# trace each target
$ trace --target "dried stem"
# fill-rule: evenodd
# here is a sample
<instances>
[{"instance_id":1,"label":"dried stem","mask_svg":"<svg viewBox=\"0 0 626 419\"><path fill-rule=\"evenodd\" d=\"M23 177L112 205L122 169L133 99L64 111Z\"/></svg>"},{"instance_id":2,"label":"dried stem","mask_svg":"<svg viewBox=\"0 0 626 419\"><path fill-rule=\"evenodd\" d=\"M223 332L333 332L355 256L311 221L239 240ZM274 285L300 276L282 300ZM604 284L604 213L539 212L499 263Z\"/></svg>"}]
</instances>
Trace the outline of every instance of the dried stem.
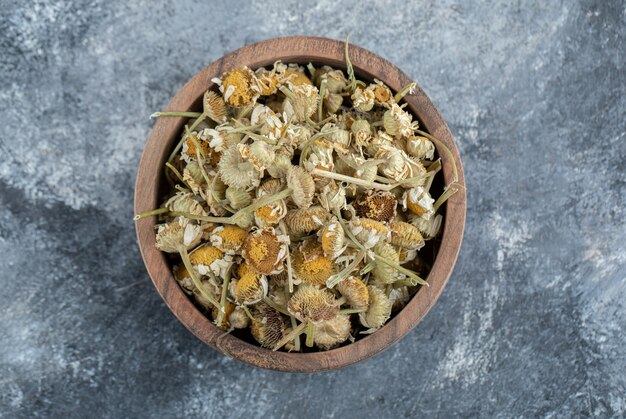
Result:
<instances>
[{"instance_id":1,"label":"dried stem","mask_svg":"<svg viewBox=\"0 0 626 419\"><path fill-rule=\"evenodd\" d=\"M314 344L314 327L312 322L307 322L306 331L306 336L305 345L308 347L312 347Z\"/></svg>"},{"instance_id":2,"label":"dried stem","mask_svg":"<svg viewBox=\"0 0 626 419\"><path fill-rule=\"evenodd\" d=\"M143 212L134 216L133 219L135 221L151 216L163 214L168 212L169 211L167 208L163 207L164 208L159 208Z\"/></svg>"},{"instance_id":3,"label":"dried stem","mask_svg":"<svg viewBox=\"0 0 626 419\"><path fill-rule=\"evenodd\" d=\"M415 89L416 85L416 83L412 82L402 88L394 97L394 102L399 103L411 90Z\"/></svg>"},{"instance_id":4,"label":"dried stem","mask_svg":"<svg viewBox=\"0 0 626 419\"><path fill-rule=\"evenodd\" d=\"M387 185L379 183L368 181L361 179L337 173L331 172L326 171L315 168L310 173L318 176L346 182L373 189L377 189L381 190L386 191L393 189L393 185Z\"/></svg>"},{"instance_id":5,"label":"dried stem","mask_svg":"<svg viewBox=\"0 0 626 419\"><path fill-rule=\"evenodd\" d=\"M230 269L226 273L222 286L222 289L220 303L220 307L216 321L218 326L222 324L222 320L225 313L225 309L227 300L228 290L229 285L231 276Z\"/></svg>"},{"instance_id":6,"label":"dried stem","mask_svg":"<svg viewBox=\"0 0 626 419\"><path fill-rule=\"evenodd\" d=\"M366 308L349 308L347 309L343 309L339 311L339 315L343 315L359 313L364 312L368 309Z\"/></svg>"},{"instance_id":7,"label":"dried stem","mask_svg":"<svg viewBox=\"0 0 626 419\"><path fill-rule=\"evenodd\" d=\"M285 345L287 343L293 340L302 334L305 329L307 325L307 323L301 323L288 334L281 339L275 346L272 351L275 351L279 349Z\"/></svg>"},{"instance_id":8,"label":"dried stem","mask_svg":"<svg viewBox=\"0 0 626 419\"><path fill-rule=\"evenodd\" d=\"M207 292L197 275L197 274L190 261L188 252L185 246L181 245L179 248L179 252L184 265L190 276L193 284L198 290L203 297L213 305L218 308L220 308L220 305L209 292Z\"/></svg>"},{"instance_id":9,"label":"dried stem","mask_svg":"<svg viewBox=\"0 0 626 419\"><path fill-rule=\"evenodd\" d=\"M197 118L203 114L199 112L179 112L173 111L175 112L156 112L150 115L150 118L167 117L180 117Z\"/></svg>"}]
</instances>

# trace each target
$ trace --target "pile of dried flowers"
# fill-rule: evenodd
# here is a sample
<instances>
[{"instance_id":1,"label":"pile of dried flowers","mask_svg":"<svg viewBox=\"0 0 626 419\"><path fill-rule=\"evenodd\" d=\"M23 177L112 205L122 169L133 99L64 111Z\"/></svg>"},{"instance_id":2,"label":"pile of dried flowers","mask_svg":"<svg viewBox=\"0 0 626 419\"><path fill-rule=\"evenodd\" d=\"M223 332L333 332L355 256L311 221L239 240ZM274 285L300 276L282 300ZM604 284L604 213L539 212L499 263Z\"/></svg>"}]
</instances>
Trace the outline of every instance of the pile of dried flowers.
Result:
<instances>
[{"instance_id":1,"label":"pile of dried flowers","mask_svg":"<svg viewBox=\"0 0 626 419\"><path fill-rule=\"evenodd\" d=\"M163 219L156 233L156 247L165 252L179 254L182 261L173 271L180 285L222 330L248 329L262 347L302 351L301 334L306 334L305 345L327 351L359 335L375 332L426 282L408 267L419 266L418 250L438 234L443 217L436 210L456 189L449 187L436 202L428 191L442 164L436 157L435 143L451 157L444 144L419 129L418 123L400 102L414 87L413 83L395 94L379 80L369 83L355 79L346 44L347 77L340 69L277 63L270 69L235 68L214 81L220 93L209 90L204 95L203 112L160 112L154 116L182 116L191 118L168 162L166 172L174 191L161 208L134 217L158 215Z\"/></svg>"}]
</instances>

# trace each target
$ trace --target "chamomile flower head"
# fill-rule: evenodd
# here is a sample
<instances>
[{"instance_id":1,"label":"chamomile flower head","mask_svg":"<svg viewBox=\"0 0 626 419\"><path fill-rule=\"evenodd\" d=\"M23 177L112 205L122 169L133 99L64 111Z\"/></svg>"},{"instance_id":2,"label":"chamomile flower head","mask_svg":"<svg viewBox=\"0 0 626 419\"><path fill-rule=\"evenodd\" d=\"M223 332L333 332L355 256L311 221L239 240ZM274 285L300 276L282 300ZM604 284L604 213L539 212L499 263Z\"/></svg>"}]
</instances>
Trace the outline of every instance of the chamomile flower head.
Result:
<instances>
[{"instance_id":1,"label":"chamomile flower head","mask_svg":"<svg viewBox=\"0 0 626 419\"><path fill-rule=\"evenodd\" d=\"M304 71L301 67L295 66L291 66L282 73L281 78L281 83L285 84L289 84L297 87L301 86L312 85L312 81L305 75Z\"/></svg>"},{"instance_id":2,"label":"chamomile flower head","mask_svg":"<svg viewBox=\"0 0 626 419\"><path fill-rule=\"evenodd\" d=\"M371 111L374 106L375 102L375 97L373 89L367 88L357 87L351 97L353 103L353 107L359 111L366 112Z\"/></svg>"},{"instance_id":3,"label":"chamomile flower head","mask_svg":"<svg viewBox=\"0 0 626 419\"><path fill-rule=\"evenodd\" d=\"M376 330L383 326L390 317L392 305L388 298L383 290L375 286L368 286L369 298L369 305L367 311L359 314L360 323L364 326Z\"/></svg>"},{"instance_id":4,"label":"chamomile flower head","mask_svg":"<svg viewBox=\"0 0 626 419\"><path fill-rule=\"evenodd\" d=\"M277 90L279 82L278 77L275 70L268 70L262 67L255 71L255 74L260 95L265 96L269 96L275 94Z\"/></svg>"},{"instance_id":5,"label":"chamomile flower head","mask_svg":"<svg viewBox=\"0 0 626 419\"><path fill-rule=\"evenodd\" d=\"M343 104L344 98L341 94L335 93L327 93L323 99L323 103L325 111L330 114L334 114L340 109Z\"/></svg>"},{"instance_id":6,"label":"chamomile flower head","mask_svg":"<svg viewBox=\"0 0 626 419\"><path fill-rule=\"evenodd\" d=\"M413 213L425 219L430 219L434 213L434 206L433 208L434 201L428 192L424 187L419 186L408 190L404 194L402 200L402 204L405 210L407 209Z\"/></svg>"},{"instance_id":7,"label":"chamomile flower head","mask_svg":"<svg viewBox=\"0 0 626 419\"><path fill-rule=\"evenodd\" d=\"M193 194L188 192L179 192L173 196L165 202L164 206L170 211L175 212L180 212L193 215L200 216L206 216L207 213L199 201L195 198Z\"/></svg>"},{"instance_id":8,"label":"chamomile flower head","mask_svg":"<svg viewBox=\"0 0 626 419\"><path fill-rule=\"evenodd\" d=\"M391 234L390 243L399 247L411 250L419 250L424 246L425 242L423 237L418 229L411 224L400 221L394 221L389 224Z\"/></svg>"},{"instance_id":9,"label":"chamomile flower head","mask_svg":"<svg viewBox=\"0 0 626 419\"><path fill-rule=\"evenodd\" d=\"M285 218L285 222L291 233L308 233L317 230L323 226L331 217L328 211L320 206L312 206L312 207L287 211L288 212Z\"/></svg>"},{"instance_id":10,"label":"chamomile flower head","mask_svg":"<svg viewBox=\"0 0 626 419\"><path fill-rule=\"evenodd\" d=\"M237 147L229 147L224 153L218 165L218 169L221 179L226 185L235 187L236 188L245 189L249 187L258 185L260 180L260 174L250 162L243 159Z\"/></svg>"},{"instance_id":11,"label":"chamomile flower head","mask_svg":"<svg viewBox=\"0 0 626 419\"><path fill-rule=\"evenodd\" d=\"M317 111L319 100L320 100L319 93L316 87L310 84L293 85L292 83L288 83L289 89L287 90L288 94L283 106L284 106L284 112L286 116L286 120L292 120L295 122L306 122L308 118L311 118Z\"/></svg>"},{"instance_id":12,"label":"chamomile flower head","mask_svg":"<svg viewBox=\"0 0 626 419\"><path fill-rule=\"evenodd\" d=\"M233 311L229 314L228 318L228 322L231 327L235 329L243 329L247 328L250 324L250 319L243 309L236 306Z\"/></svg>"},{"instance_id":13,"label":"chamomile flower head","mask_svg":"<svg viewBox=\"0 0 626 419\"><path fill-rule=\"evenodd\" d=\"M252 111L250 118L251 125L260 126L258 130L259 134L267 136L270 140L275 141L282 137L283 132L286 127L279 115L275 113L272 109L267 106L257 104Z\"/></svg>"},{"instance_id":14,"label":"chamomile flower head","mask_svg":"<svg viewBox=\"0 0 626 419\"><path fill-rule=\"evenodd\" d=\"M439 214L431 217L427 219L422 216L414 215L409 214L409 222L417 228L421 233L425 239L431 239L435 237L439 232L441 228L443 217Z\"/></svg>"},{"instance_id":15,"label":"chamomile flower head","mask_svg":"<svg viewBox=\"0 0 626 419\"><path fill-rule=\"evenodd\" d=\"M349 276L337 284L337 289L342 296L346 298L347 304L354 308L367 308L369 304L369 292L367 287L360 278L353 276Z\"/></svg>"},{"instance_id":16,"label":"chamomile flower head","mask_svg":"<svg viewBox=\"0 0 626 419\"><path fill-rule=\"evenodd\" d=\"M202 234L202 227L193 223L188 219L180 217L169 223L161 224L157 226L156 243L156 247L160 250L169 253L178 253L182 247L189 249L194 247L200 242Z\"/></svg>"},{"instance_id":17,"label":"chamomile flower head","mask_svg":"<svg viewBox=\"0 0 626 419\"><path fill-rule=\"evenodd\" d=\"M409 249L401 247L396 247L395 251L396 250L398 254L399 262L400 265L403 265L416 259L417 255L417 250L413 249Z\"/></svg>"},{"instance_id":18,"label":"chamomile flower head","mask_svg":"<svg viewBox=\"0 0 626 419\"><path fill-rule=\"evenodd\" d=\"M243 107L254 103L260 94L260 90L258 86L258 82L254 73L247 66L234 69L224 74L221 80L214 79L219 85L219 89L223 96L224 101L229 105L236 107Z\"/></svg>"},{"instance_id":19,"label":"chamomile flower head","mask_svg":"<svg viewBox=\"0 0 626 419\"><path fill-rule=\"evenodd\" d=\"M385 84L379 80L375 80L376 83L370 84L369 88L373 91L376 104L386 107L391 107L395 102L393 94L389 88Z\"/></svg>"},{"instance_id":20,"label":"chamomile flower head","mask_svg":"<svg viewBox=\"0 0 626 419\"><path fill-rule=\"evenodd\" d=\"M273 163L275 157L275 153L271 145L263 141L255 141L250 144L238 144L237 147L241 156L244 160L249 161L257 171L262 172Z\"/></svg>"},{"instance_id":21,"label":"chamomile flower head","mask_svg":"<svg viewBox=\"0 0 626 419\"><path fill-rule=\"evenodd\" d=\"M192 191L195 195L199 195L201 190L206 186L206 180L203 175L202 170L199 163L195 161L190 161L183 170L183 181L188 184ZM210 168L206 167L204 168L205 174L208 170Z\"/></svg>"},{"instance_id":22,"label":"chamomile flower head","mask_svg":"<svg viewBox=\"0 0 626 419\"><path fill-rule=\"evenodd\" d=\"M323 208L330 212L341 210L346 207L346 193L345 189L341 187L335 182L331 181L324 185L321 191L317 196L318 201Z\"/></svg>"},{"instance_id":23,"label":"chamomile flower head","mask_svg":"<svg viewBox=\"0 0 626 419\"><path fill-rule=\"evenodd\" d=\"M250 193L244 189L233 187L231 186L226 189L225 194L225 198L230 206L232 208L236 210L243 208L251 204L252 200L252 197Z\"/></svg>"},{"instance_id":24,"label":"chamomile flower head","mask_svg":"<svg viewBox=\"0 0 626 419\"><path fill-rule=\"evenodd\" d=\"M321 349L326 350L332 349L344 342L350 337L351 323L348 316L339 314L331 319L314 323L314 344Z\"/></svg>"},{"instance_id":25,"label":"chamomile flower head","mask_svg":"<svg viewBox=\"0 0 626 419\"><path fill-rule=\"evenodd\" d=\"M331 319L337 315L339 311L339 307L332 292L326 289L307 284L303 284L298 287L296 292L292 295L288 303L287 308L290 313L299 320L303 322L307 321L316 322Z\"/></svg>"},{"instance_id":26,"label":"chamomile flower head","mask_svg":"<svg viewBox=\"0 0 626 419\"><path fill-rule=\"evenodd\" d=\"M253 311L253 319L251 323L250 330L253 337L262 347L269 348L273 348L282 338L286 328L286 324L284 319L280 313L266 304L261 303L256 305Z\"/></svg>"},{"instance_id":27,"label":"chamomile flower head","mask_svg":"<svg viewBox=\"0 0 626 419\"><path fill-rule=\"evenodd\" d=\"M406 152L410 155L421 160L423 159L430 160L434 159L435 148L434 144L430 140L425 137L419 136L410 136L406 141Z\"/></svg>"},{"instance_id":28,"label":"chamomile flower head","mask_svg":"<svg viewBox=\"0 0 626 419\"><path fill-rule=\"evenodd\" d=\"M220 312L220 308L216 306L212 306L211 310L211 314L217 327L223 330L228 330L231 326L229 322L230 317L233 312L236 306L229 301L224 302L224 312L222 316L219 316ZM218 323L218 321L221 317L221 319Z\"/></svg>"},{"instance_id":29,"label":"chamomile flower head","mask_svg":"<svg viewBox=\"0 0 626 419\"><path fill-rule=\"evenodd\" d=\"M383 120L385 130L387 134L397 138L406 138L413 135L414 130L419 127L417 121L412 121L412 115L401 108L401 107L394 103L389 110L384 113Z\"/></svg>"},{"instance_id":30,"label":"chamomile flower head","mask_svg":"<svg viewBox=\"0 0 626 419\"><path fill-rule=\"evenodd\" d=\"M281 272L283 269L283 261L287 255L288 249L288 239L282 236L278 236L272 227L268 227L261 229L253 229L247 237L243 249L243 257L251 268L259 274L269 275Z\"/></svg>"},{"instance_id":31,"label":"chamomile flower head","mask_svg":"<svg viewBox=\"0 0 626 419\"><path fill-rule=\"evenodd\" d=\"M376 261L375 267L371 272L372 279L377 284L390 284L394 282L399 278L399 274L395 268L381 261ZM393 246L386 242L380 242L372 249L376 255L381 256L387 260L397 265L399 264L399 256Z\"/></svg>"},{"instance_id":32,"label":"chamomile flower head","mask_svg":"<svg viewBox=\"0 0 626 419\"><path fill-rule=\"evenodd\" d=\"M268 290L268 283L266 277L251 270L248 270L237 279L231 281L229 290L235 302L239 305L249 305L254 304L262 300L265 295L266 297Z\"/></svg>"},{"instance_id":33,"label":"chamomile flower head","mask_svg":"<svg viewBox=\"0 0 626 419\"><path fill-rule=\"evenodd\" d=\"M292 166L287 170L286 178L288 187L292 189L292 193L291 198L298 207L303 209L311 207L315 190L315 184L311 175L301 168L297 166Z\"/></svg>"},{"instance_id":34,"label":"chamomile flower head","mask_svg":"<svg viewBox=\"0 0 626 419\"><path fill-rule=\"evenodd\" d=\"M219 124L226 122L227 116L227 111L225 102L222 96L211 90L207 90L203 97L203 110L204 114L208 116L212 120Z\"/></svg>"},{"instance_id":35,"label":"chamomile flower head","mask_svg":"<svg viewBox=\"0 0 626 419\"><path fill-rule=\"evenodd\" d=\"M300 249L292 254L292 265L295 275L302 283L316 285L324 285L329 277L335 273L335 267L333 262L329 257L325 256L321 247L316 247L308 250Z\"/></svg>"},{"instance_id":36,"label":"chamomile flower head","mask_svg":"<svg viewBox=\"0 0 626 419\"><path fill-rule=\"evenodd\" d=\"M210 166L215 166L219 161L221 157L221 153L212 148L207 140L209 133L204 130L200 132L195 131L184 135L184 141L181 156L184 161L188 163L193 160L199 161L201 160ZM206 131L210 131L208 128Z\"/></svg>"},{"instance_id":37,"label":"chamomile flower head","mask_svg":"<svg viewBox=\"0 0 626 419\"><path fill-rule=\"evenodd\" d=\"M357 216L371 219L383 222L388 222L395 217L396 213L397 201L395 197L392 193L381 191L370 191L359 196L352 204L355 210Z\"/></svg>"},{"instance_id":38,"label":"chamomile flower head","mask_svg":"<svg viewBox=\"0 0 626 419\"><path fill-rule=\"evenodd\" d=\"M353 137L354 143L359 147L367 146L372 136L372 132L370 124L367 120L363 119L358 119L353 121L351 126L351 130Z\"/></svg>"},{"instance_id":39,"label":"chamomile flower head","mask_svg":"<svg viewBox=\"0 0 626 419\"><path fill-rule=\"evenodd\" d=\"M359 240L364 247L371 248L381 241L388 240L390 233L389 228L384 224L378 221L366 218L355 218L349 222L348 227L353 235Z\"/></svg>"},{"instance_id":40,"label":"chamomile flower head","mask_svg":"<svg viewBox=\"0 0 626 419\"><path fill-rule=\"evenodd\" d=\"M246 230L240 227L233 225L219 225L211 231L209 239L212 245L224 253L232 255L240 253L248 234Z\"/></svg>"},{"instance_id":41,"label":"chamomile flower head","mask_svg":"<svg viewBox=\"0 0 626 419\"><path fill-rule=\"evenodd\" d=\"M336 259L345 249L345 233L343 228L339 221L335 219L326 225L318 231L318 234L322 249L325 255L331 260Z\"/></svg>"},{"instance_id":42,"label":"chamomile flower head","mask_svg":"<svg viewBox=\"0 0 626 419\"><path fill-rule=\"evenodd\" d=\"M209 244L205 244L195 249L189 256L190 262L201 275L206 275L213 274L220 277L223 277L233 264L232 259L229 255L225 255L221 250Z\"/></svg>"},{"instance_id":43,"label":"chamomile flower head","mask_svg":"<svg viewBox=\"0 0 626 419\"><path fill-rule=\"evenodd\" d=\"M386 144L381 144L378 149L375 155L375 159L380 159L384 161L379 167L382 174L397 181L404 179L417 177L426 173L425 169L421 163L412 159L402 150L392 145Z\"/></svg>"},{"instance_id":44,"label":"chamomile flower head","mask_svg":"<svg viewBox=\"0 0 626 419\"><path fill-rule=\"evenodd\" d=\"M349 83L342 70L335 70L325 65L316 72L316 76L317 76L319 72L319 77L316 77L317 80L316 81L319 88L322 82L326 82L326 90L331 93L337 94L343 92L347 88Z\"/></svg>"}]
</instances>

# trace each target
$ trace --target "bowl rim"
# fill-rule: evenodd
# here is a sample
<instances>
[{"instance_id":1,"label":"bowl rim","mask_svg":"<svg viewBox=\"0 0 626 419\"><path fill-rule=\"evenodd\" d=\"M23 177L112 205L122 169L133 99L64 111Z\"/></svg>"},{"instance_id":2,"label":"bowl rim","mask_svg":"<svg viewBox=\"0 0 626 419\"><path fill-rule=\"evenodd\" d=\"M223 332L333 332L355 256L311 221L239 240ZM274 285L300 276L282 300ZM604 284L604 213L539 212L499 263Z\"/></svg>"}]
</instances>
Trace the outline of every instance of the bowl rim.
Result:
<instances>
[{"instance_id":1,"label":"bowl rim","mask_svg":"<svg viewBox=\"0 0 626 419\"><path fill-rule=\"evenodd\" d=\"M445 203L445 214L440 246L432 267L426 279L431 286L422 286L405 307L376 332L347 345L328 351L302 353L276 352L251 344L221 330L199 311L191 300L178 285L163 253L155 247L155 217L144 218L136 222L137 241L145 266L156 289L170 310L193 334L208 345L233 358L257 367L288 372L315 372L341 368L364 360L384 351L414 328L434 305L451 275L461 247L466 217L466 203L465 180L459 153L450 130L437 109L418 84L413 95L404 97L408 107L427 131L444 143L451 150L457 163L459 191ZM344 41L318 37L295 36L271 39L248 45L225 55L210 64L194 76L175 94L164 111L186 111L198 106L205 91L214 85L212 79L235 67L246 65L254 69L272 64L276 61L325 64L345 70ZM161 169L187 118L170 117L157 120L144 146L137 173L134 200L135 214L155 208L160 205L159 186L160 175L156 171ZM350 59L358 78L369 80L379 79L396 92L413 80L392 63L372 52L351 43ZM442 156L444 181L447 185L452 179L453 164L437 146L438 153Z\"/></svg>"}]
</instances>

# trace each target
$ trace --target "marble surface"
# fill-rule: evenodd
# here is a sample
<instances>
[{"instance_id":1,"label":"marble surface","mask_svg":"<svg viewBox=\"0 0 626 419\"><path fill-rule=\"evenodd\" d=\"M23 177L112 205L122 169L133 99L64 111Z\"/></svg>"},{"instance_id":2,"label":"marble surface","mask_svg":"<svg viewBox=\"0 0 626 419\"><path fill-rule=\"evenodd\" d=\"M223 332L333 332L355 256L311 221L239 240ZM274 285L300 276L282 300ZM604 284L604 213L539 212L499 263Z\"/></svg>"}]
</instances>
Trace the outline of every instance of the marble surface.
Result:
<instances>
[{"instance_id":1,"label":"marble surface","mask_svg":"<svg viewBox=\"0 0 626 419\"><path fill-rule=\"evenodd\" d=\"M614 417L626 415L626 229L624 221L626 148L625 5L621 1L521 2L394 2L268 0L263 2L65 1L0 2L0 376L0 416L5 417L317 417L588 416ZM425 89L447 120L459 144L467 177L468 215L465 240L455 272L437 305L414 331L388 351L364 363L335 372L310 375L293 375L256 369L225 357L198 342L172 315L155 292L141 261L131 220L134 177L143 145L152 124L147 115L162 108L186 80L214 59L245 44L284 35L315 35L343 39L347 31L354 42L396 63Z\"/></svg>"}]
</instances>

